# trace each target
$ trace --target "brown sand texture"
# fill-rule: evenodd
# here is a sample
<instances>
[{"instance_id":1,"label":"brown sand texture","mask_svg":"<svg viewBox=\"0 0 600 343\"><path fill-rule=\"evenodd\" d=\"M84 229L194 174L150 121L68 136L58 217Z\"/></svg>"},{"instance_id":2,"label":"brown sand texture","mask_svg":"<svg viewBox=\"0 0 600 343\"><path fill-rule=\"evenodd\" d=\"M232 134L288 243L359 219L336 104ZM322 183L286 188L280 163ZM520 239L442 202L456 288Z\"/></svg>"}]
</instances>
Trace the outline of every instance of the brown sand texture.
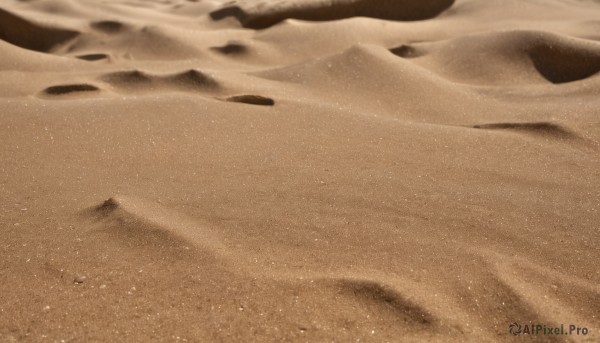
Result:
<instances>
[{"instance_id":1,"label":"brown sand texture","mask_svg":"<svg viewBox=\"0 0 600 343\"><path fill-rule=\"evenodd\" d=\"M600 342L600 1L588 0L237 0L1 0L0 13L0 342ZM578 332L522 334L527 325L582 329ZM521 326L521 336L508 330L512 322Z\"/></svg>"}]
</instances>

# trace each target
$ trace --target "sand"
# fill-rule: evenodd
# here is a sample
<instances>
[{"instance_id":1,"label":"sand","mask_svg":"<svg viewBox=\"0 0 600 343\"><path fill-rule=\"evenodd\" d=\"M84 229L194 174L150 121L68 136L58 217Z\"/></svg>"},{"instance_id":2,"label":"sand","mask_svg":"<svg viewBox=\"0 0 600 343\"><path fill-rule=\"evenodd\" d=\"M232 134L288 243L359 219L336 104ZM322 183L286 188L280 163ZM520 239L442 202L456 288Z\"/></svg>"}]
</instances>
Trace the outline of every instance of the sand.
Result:
<instances>
[{"instance_id":1,"label":"sand","mask_svg":"<svg viewBox=\"0 0 600 343\"><path fill-rule=\"evenodd\" d=\"M300 0L296 1L138 0L5 0L0 9L0 342L297 341L306 342L411 342L600 341L600 2L589 0ZM587 335L533 335L515 338L508 329L511 323L587 328Z\"/></svg>"}]
</instances>

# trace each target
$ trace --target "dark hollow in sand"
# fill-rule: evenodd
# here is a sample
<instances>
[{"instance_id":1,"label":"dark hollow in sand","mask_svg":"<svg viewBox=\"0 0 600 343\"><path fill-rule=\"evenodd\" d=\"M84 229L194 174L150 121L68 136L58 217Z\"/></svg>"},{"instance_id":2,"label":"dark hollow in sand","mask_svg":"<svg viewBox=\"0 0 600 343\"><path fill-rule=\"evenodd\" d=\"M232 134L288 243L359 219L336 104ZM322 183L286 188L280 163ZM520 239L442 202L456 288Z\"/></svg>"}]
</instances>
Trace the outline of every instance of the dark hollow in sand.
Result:
<instances>
[{"instance_id":1,"label":"dark hollow in sand","mask_svg":"<svg viewBox=\"0 0 600 343\"><path fill-rule=\"evenodd\" d=\"M237 96L233 96L226 99L226 101L231 102L245 103L247 104L267 106L273 106L275 103L273 99L257 95L241 95Z\"/></svg>"},{"instance_id":2,"label":"dark hollow in sand","mask_svg":"<svg viewBox=\"0 0 600 343\"><path fill-rule=\"evenodd\" d=\"M71 84L69 85L62 85L52 86L45 89L44 92L49 95L62 95L71 93L80 92L98 91L100 89L95 86L87 84Z\"/></svg>"},{"instance_id":3,"label":"dark hollow in sand","mask_svg":"<svg viewBox=\"0 0 600 343\"><path fill-rule=\"evenodd\" d=\"M109 58L107 54L98 53L96 54L88 54L75 56L79 59L85 60L88 61L96 61L105 59Z\"/></svg>"},{"instance_id":4,"label":"dark hollow in sand","mask_svg":"<svg viewBox=\"0 0 600 343\"><path fill-rule=\"evenodd\" d=\"M408 45L401 45L401 46L394 48L390 49L390 53L391 52L396 55L405 58L413 58L418 57L422 55L422 52L420 52L412 46Z\"/></svg>"},{"instance_id":5,"label":"dark hollow in sand","mask_svg":"<svg viewBox=\"0 0 600 343\"><path fill-rule=\"evenodd\" d=\"M242 54L247 52L248 48L243 44L235 42L230 42L226 44L227 45L216 47L211 47L210 49L217 52L227 55Z\"/></svg>"},{"instance_id":6,"label":"dark hollow in sand","mask_svg":"<svg viewBox=\"0 0 600 343\"><path fill-rule=\"evenodd\" d=\"M96 30L109 34L115 34L121 32L125 27L126 26L122 23L117 21L109 20L105 20L103 21L99 21L90 23L90 26Z\"/></svg>"}]
</instances>

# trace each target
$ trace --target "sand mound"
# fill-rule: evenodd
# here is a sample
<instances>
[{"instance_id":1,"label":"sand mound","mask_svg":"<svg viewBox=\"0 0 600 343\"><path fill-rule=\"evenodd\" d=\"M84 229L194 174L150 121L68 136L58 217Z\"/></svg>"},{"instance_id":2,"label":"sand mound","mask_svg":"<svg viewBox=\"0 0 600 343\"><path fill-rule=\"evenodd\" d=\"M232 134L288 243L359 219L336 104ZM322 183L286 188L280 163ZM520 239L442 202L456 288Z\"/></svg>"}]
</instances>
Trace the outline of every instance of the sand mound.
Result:
<instances>
[{"instance_id":1,"label":"sand mound","mask_svg":"<svg viewBox=\"0 0 600 343\"><path fill-rule=\"evenodd\" d=\"M335 20L359 16L378 18L383 19L408 21L429 19L438 15L453 5L454 0L426 0L420 1L406 0L312 0L310 1L295 1L259 2L252 6L238 5L230 6L211 12L211 17L215 20L233 16L239 20L243 26L256 29L263 29L276 24L286 19L297 19L313 21L320 21Z\"/></svg>"},{"instance_id":2,"label":"sand mound","mask_svg":"<svg viewBox=\"0 0 600 343\"><path fill-rule=\"evenodd\" d=\"M167 209L155 203L130 197L116 196L110 198L99 205L85 212L90 217L103 222L103 227L129 237L145 240L144 236L148 233L154 234L152 241L157 245L171 244L191 246L216 254L225 254L227 249L209 230L200 223L183 215Z\"/></svg>"},{"instance_id":3,"label":"sand mound","mask_svg":"<svg viewBox=\"0 0 600 343\"><path fill-rule=\"evenodd\" d=\"M475 95L415 64L410 60L401 59L380 46L368 45L357 45L335 55L282 68L256 73L257 76L277 81L298 84L309 88L315 92L314 96L321 97L328 103L350 104L354 109L359 108L368 114L374 109L395 118L411 118L411 120L427 120L436 121L436 113L457 106L457 99L467 100ZM426 101L431 94L436 94L436 102ZM369 98L368 103L355 100ZM417 107L421 115L415 115ZM371 87L364 87L364 85L374 85ZM382 93L382 89L389 90Z\"/></svg>"},{"instance_id":4,"label":"sand mound","mask_svg":"<svg viewBox=\"0 0 600 343\"><path fill-rule=\"evenodd\" d=\"M0 9L0 39L4 40L10 43L26 49L44 52L48 52L58 45L62 44L76 37L79 33L75 31L71 30L57 28L47 27L40 25L16 15L3 9Z\"/></svg>"},{"instance_id":5,"label":"sand mound","mask_svg":"<svg viewBox=\"0 0 600 343\"><path fill-rule=\"evenodd\" d=\"M373 84L378 78L382 82L392 82L398 85L402 84L408 87L416 86L420 81L435 83L441 80L434 75L405 61L396 59L389 51L378 46L370 45L356 45L337 54L323 58L280 68L256 73L259 76L280 81L316 85L322 81L339 83L345 87L366 83ZM322 74L328 76L326 79L318 76ZM424 88L420 86L415 88Z\"/></svg>"},{"instance_id":6,"label":"sand mound","mask_svg":"<svg viewBox=\"0 0 600 343\"><path fill-rule=\"evenodd\" d=\"M413 61L450 79L461 82L492 85L525 84L549 82L557 84L582 80L591 76L600 71L600 43L547 32L519 30L478 34L437 42L406 45L390 50L395 54L404 57L421 57Z\"/></svg>"},{"instance_id":7,"label":"sand mound","mask_svg":"<svg viewBox=\"0 0 600 343\"><path fill-rule=\"evenodd\" d=\"M90 63L72 58L67 58L53 54L44 53L31 50L24 49L4 41L0 40L0 53L2 57L0 60L0 70L5 71L24 71L34 72L40 68L46 68L50 71L59 71L63 72ZM54 80L51 82L60 82L60 80Z\"/></svg>"},{"instance_id":8,"label":"sand mound","mask_svg":"<svg viewBox=\"0 0 600 343\"><path fill-rule=\"evenodd\" d=\"M130 24L115 20L102 20L100 21L89 21L85 32L81 34L77 41L66 49L66 53L73 55L79 55L91 53L105 53L128 60L163 60L196 59L201 58L202 54L200 46L186 35L186 31L169 25L144 25Z\"/></svg>"}]
</instances>

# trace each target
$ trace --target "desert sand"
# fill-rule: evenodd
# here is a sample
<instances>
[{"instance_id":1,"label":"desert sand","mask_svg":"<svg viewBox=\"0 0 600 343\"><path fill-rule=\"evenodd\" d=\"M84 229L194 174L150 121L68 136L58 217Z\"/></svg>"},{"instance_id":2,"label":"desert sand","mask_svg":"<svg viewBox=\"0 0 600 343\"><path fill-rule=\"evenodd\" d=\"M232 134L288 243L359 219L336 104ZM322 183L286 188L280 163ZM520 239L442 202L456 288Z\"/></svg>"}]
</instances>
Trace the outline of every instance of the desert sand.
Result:
<instances>
[{"instance_id":1,"label":"desert sand","mask_svg":"<svg viewBox=\"0 0 600 343\"><path fill-rule=\"evenodd\" d=\"M517 342L600 342L600 2L589 0L319 0L275 1L159 0L3 0L0 11L0 342L244 342ZM508 329L512 324L586 327L587 334L513 336Z\"/></svg>"}]
</instances>

